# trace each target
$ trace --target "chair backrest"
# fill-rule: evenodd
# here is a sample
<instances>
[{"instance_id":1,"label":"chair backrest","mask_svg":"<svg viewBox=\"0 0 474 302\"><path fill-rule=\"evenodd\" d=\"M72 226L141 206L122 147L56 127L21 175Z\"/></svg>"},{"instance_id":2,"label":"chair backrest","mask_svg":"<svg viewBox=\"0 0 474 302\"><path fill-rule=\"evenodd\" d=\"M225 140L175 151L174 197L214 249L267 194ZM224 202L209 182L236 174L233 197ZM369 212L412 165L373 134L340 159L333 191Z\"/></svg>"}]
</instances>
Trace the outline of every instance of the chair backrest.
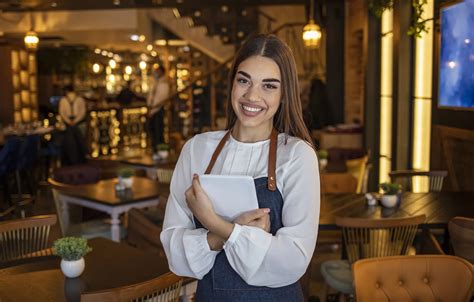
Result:
<instances>
[{"instance_id":1,"label":"chair backrest","mask_svg":"<svg viewBox=\"0 0 474 302\"><path fill-rule=\"evenodd\" d=\"M323 193L356 193L357 185L357 179L349 173L321 173L320 176L321 188Z\"/></svg>"},{"instance_id":2,"label":"chair backrest","mask_svg":"<svg viewBox=\"0 0 474 302\"><path fill-rule=\"evenodd\" d=\"M419 255L415 256L401 256L367 259L358 261L354 264L353 269L356 296L357 302L380 301L441 301L466 302L470 300L473 277L472 266L462 258L445 255Z\"/></svg>"},{"instance_id":3,"label":"chair backrest","mask_svg":"<svg viewBox=\"0 0 474 302\"><path fill-rule=\"evenodd\" d=\"M347 252L349 262L352 263L360 259L378 257L401 255L407 255L415 237L417 230L419 224L423 223L425 219L425 215L420 215L406 218L378 219L371 219L344 217L336 217L336 224L342 228L344 242Z\"/></svg>"},{"instance_id":4,"label":"chair backrest","mask_svg":"<svg viewBox=\"0 0 474 302\"><path fill-rule=\"evenodd\" d=\"M81 302L105 301L114 302L136 301L159 302L178 302L183 278L175 275L171 272L156 278L143 282L109 290L86 293L81 294Z\"/></svg>"},{"instance_id":5,"label":"chair backrest","mask_svg":"<svg viewBox=\"0 0 474 302\"><path fill-rule=\"evenodd\" d=\"M51 226L55 224L57 220L56 215L44 215L42 216L37 216L0 222L0 262L7 262L13 260L38 256L40 256L34 252L45 251L48 247L48 242Z\"/></svg>"},{"instance_id":6,"label":"chair backrest","mask_svg":"<svg viewBox=\"0 0 474 302\"><path fill-rule=\"evenodd\" d=\"M412 184L415 177L427 178L429 182L429 192L438 192L442 190L443 185L445 177L448 175L448 172L443 170L441 171L425 171L407 170L405 171L393 171L389 173L391 181L397 183L401 184L404 191L413 191L413 186Z\"/></svg>"},{"instance_id":7,"label":"chair backrest","mask_svg":"<svg viewBox=\"0 0 474 302\"><path fill-rule=\"evenodd\" d=\"M28 135L25 139L20 149L19 160L19 169L27 169L33 166L37 161L39 157L40 139L40 135Z\"/></svg>"},{"instance_id":8,"label":"chair backrest","mask_svg":"<svg viewBox=\"0 0 474 302\"><path fill-rule=\"evenodd\" d=\"M158 182L168 184L172 181L171 180L173 173L174 169L172 168L160 168L162 167L156 169L157 174Z\"/></svg>"},{"instance_id":9,"label":"chair backrest","mask_svg":"<svg viewBox=\"0 0 474 302\"><path fill-rule=\"evenodd\" d=\"M368 155L367 155L360 158L346 160L346 165L349 173L353 175L357 180L357 186L356 191L357 193L361 193L364 191L362 191L364 184L364 180L367 180L368 175L366 176L366 172L368 174L369 171L368 160Z\"/></svg>"},{"instance_id":10,"label":"chair backrest","mask_svg":"<svg viewBox=\"0 0 474 302\"><path fill-rule=\"evenodd\" d=\"M12 173L16 169L18 165L19 155L21 147L21 139L14 137L7 139L4 147L0 150L0 176L5 176L9 173Z\"/></svg>"},{"instance_id":11,"label":"chair backrest","mask_svg":"<svg viewBox=\"0 0 474 302\"><path fill-rule=\"evenodd\" d=\"M92 165L83 164L81 165L67 166L55 169L53 173L53 179L59 183L72 185L89 184L94 183L100 180L100 168Z\"/></svg>"},{"instance_id":12,"label":"chair backrest","mask_svg":"<svg viewBox=\"0 0 474 302\"><path fill-rule=\"evenodd\" d=\"M465 217L455 217L449 222L448 227L452 245L454 250L454 254L465 259L474 264L474 219Z\"/></svg>"}]
</instances>

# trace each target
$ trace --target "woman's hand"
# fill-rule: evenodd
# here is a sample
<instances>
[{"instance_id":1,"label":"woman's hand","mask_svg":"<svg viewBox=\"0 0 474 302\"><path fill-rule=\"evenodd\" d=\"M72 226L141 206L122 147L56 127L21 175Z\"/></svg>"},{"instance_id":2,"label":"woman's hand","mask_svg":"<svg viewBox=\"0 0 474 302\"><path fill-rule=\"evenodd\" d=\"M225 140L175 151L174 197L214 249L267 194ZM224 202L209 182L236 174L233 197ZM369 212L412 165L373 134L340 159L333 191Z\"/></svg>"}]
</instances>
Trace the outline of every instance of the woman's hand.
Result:
<instances>
[{"instance_id":1,"label":"woman's hand","mask_svg":"<svg viewBox=\"0 0 474 302\"><path fill-rule=\"evenodd\" d=\"M212 204L204 190L202 188L199 182L198 176L195 174L193 177L192 185L186 190L185 195L188 207L189 207L193 214L205 227L209 229L209 225L213 223L211 222L217 218L218 218L213 208Z\"/></svg>"},{"instance_id":2,"label":"woman's hand","mask_svg":"<svg viewBox=\"0 0 474 302\"><path fill-rule=\"evenodd\" d=\"M234 223L236 223L240 225L244 225L257 227L262 229L267 232L270 232L270 219L269 215L270 209L268 208L261 208L263 209L258 209L247 212L246 212L242 214L234 220Z\"/></svg>"}]
</instances>

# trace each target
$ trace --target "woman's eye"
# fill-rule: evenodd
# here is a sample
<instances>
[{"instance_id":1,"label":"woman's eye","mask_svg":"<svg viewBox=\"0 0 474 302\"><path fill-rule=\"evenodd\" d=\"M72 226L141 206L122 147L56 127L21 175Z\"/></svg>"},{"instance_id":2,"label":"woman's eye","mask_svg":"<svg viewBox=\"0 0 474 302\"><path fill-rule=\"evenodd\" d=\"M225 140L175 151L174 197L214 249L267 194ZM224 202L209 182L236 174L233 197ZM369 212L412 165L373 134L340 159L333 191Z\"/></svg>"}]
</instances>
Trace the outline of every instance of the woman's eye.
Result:
<instances>
[{"instance_id":1,"label":"woman's eye","mask_svg":"<svg viewBox=\"0 0 474 302\"><path fill-rule=\"evenodd\" d=\"M276 85L270 84L264 84L264 88L269 89L277 89L278 87Z\"/></svg>"},{"instance_id":2,"label":"woman's eye","mask_svg":"<svg viewBox=\"0 0 474 302\"><path fill-rule=\"evenodd\" d=\"M249 81L247 79L243 78L238 78L237 81L238 83L243 84L247 84Z\"/></svg>"}]
</instances>

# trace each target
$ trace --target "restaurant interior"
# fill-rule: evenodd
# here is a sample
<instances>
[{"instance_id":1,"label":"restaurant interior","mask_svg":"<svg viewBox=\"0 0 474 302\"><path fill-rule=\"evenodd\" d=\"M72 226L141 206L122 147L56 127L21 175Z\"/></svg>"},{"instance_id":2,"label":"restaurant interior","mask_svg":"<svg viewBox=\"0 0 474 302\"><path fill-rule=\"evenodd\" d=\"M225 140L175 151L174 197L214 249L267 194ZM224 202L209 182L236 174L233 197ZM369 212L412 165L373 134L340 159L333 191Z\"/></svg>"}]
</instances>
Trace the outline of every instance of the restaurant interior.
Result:
<instances>
[{"instance_id":1,"label":"restaurant interior","mask_svg":"<svg viewBox=\"0 0 474 302\"><path fill-rule=\"evenodd\" d=\"M474 54L474 0L200 0L8 0L0 1L0 301L133 301L194 301L197 280L171 273L160 238L173 171L186 141L199 133L227 128L227 78L235 53L248 37L261 33L275 34L291 48L296 61L304 121L316 146L321 186L319 229L316 247L306 273L299 279L305 301L473 301L474 285ZM158 113L152 113L153 105L162 79L170 90L161 99ZM79 257L68 257L78 250Z\"/></svg>"}]
</instances>

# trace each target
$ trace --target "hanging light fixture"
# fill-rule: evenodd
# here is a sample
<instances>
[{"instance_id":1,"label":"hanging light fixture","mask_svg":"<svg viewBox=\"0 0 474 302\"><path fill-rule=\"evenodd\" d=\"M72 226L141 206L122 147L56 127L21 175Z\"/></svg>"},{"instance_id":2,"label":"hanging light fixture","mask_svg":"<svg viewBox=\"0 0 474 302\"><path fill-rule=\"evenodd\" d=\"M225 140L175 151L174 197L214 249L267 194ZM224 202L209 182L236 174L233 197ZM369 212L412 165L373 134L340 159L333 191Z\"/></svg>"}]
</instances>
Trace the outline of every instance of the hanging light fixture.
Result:
<instances>
[{"instance_id":1,"label":"hanging light fixture","mask_svg":"<svg viewBox=\"0 0 474 302\"><path fill-rule=\"evenodd\" d=\"M307 48L315 49L319 47L320 42L322 35L321 29L319 25L316 24L314 19L313 17L314 5L313 1L315 0L310 0L310 7L309 20L308 24L305 25L303 29L303 39L304 43Z\"/></svg>"},{"instance_id":2,"label":"hanging light fixture","mask_svg":"<svg viewBox=\"0 0 474 302\"><path fill-rule=\"evenodd\" d=\"M37 34L34 30L34 23L31 11L30 13L30 31L27 32L24 38L25 47L29 50L33 50L33 51L37 49L39 41L39 38Z\"/></svg>"}]
</instances>

